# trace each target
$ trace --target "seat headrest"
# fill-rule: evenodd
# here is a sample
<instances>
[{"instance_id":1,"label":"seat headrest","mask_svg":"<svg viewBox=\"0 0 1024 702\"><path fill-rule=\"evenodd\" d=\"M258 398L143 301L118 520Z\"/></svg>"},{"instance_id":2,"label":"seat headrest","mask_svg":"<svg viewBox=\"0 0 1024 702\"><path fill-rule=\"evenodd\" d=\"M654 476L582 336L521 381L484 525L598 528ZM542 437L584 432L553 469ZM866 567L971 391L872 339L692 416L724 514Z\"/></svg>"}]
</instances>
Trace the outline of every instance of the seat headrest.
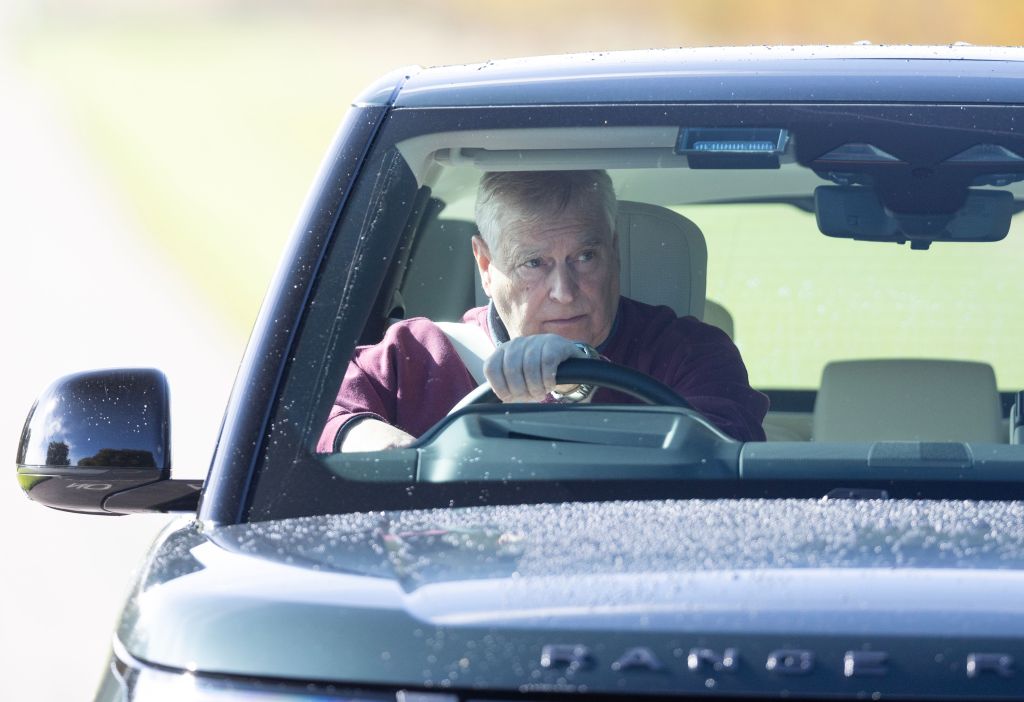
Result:
<instances>
[{"instance_id":1,"label":"seat headrest","mask_svg":"<svg viewBox=\"0 0 1024 702\"><path fill-rule=\"evenodd\" d=\"M619 201L616 224L621 262L621 291L623 295L649 304L670 306L680 317L690 315L703 319L706 288L707 247L704 237L697 225L685 217L663 207L637 202Z\"/></svg>"},{"instance_id":2,"label":"seat headrest","mask_svg":"<svg viewBox=\"0 0 1024 702\"><path fill-rule=\"evenodd\" d=\"M722 305L710 299L705 298L703 321L718 328L726 333L730 339L735 340L735 325L731 313Z\"/></svg>"},{"instance_id":3,"label":"seat headrest","mask_svg":"<svg viewBox=\"0 0 1024 702\"><path fill-rule=\"evenodd\" d=\"M986 363L937 360L887 359L832 362L825 366L814 408L812 438L816 441L938 441L1005 442L1001 405L993 369Z\"/></svg>"},{"instance_id":4,"label":"seat headrest","mask_svg":"<svg viewBox=\"0 0 1024 702\"><path fill-rule=\"evenodd\" d=\"M621 266L620 271L621 295L652 305L665 305L673 309L678 316L693 315L699 319L703 319L706 290L707 249L703 235L697 225L686 217L660 206L628 201L619 201L616 222ZM476 300L478 305L488 304L476 273Z\"/></svg>"}]
</instances>

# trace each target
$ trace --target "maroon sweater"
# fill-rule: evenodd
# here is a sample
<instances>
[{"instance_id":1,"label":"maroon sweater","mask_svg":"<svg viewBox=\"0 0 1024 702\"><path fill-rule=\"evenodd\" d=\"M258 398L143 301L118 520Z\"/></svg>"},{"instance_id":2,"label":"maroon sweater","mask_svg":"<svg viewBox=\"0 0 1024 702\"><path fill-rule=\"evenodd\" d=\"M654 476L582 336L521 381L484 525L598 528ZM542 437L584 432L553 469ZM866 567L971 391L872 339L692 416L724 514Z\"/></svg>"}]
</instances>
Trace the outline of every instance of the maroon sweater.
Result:
<instances>
[{"instance_id":1,"label":"maroon sweater","mask_svg":"<svg viewBox=\"0 0 1024 702\"><path fill-rule=\"evenodd\" d=\"M610 361L638 370L674 389L721 430L739 440L765 440L761 423L768 409L768 397L750 388L747 374L737 348L724 332L693 317L678 318L669 307L649 305L622 297L610 337L597 349ZM427 318L415 318L392 325L378 345L357 347L317 447L320 452L333 452L336 436L345 424L356 417L375 417L418 437L445 416L454 405L477 385L444 332ZM488 307L471 308L463 317L463 322L481 327L493 339L496 335L488 323ZM638 403L636 399L613 390L599 389L592 400L596 403Z\"/></svg>"}]
</instances>

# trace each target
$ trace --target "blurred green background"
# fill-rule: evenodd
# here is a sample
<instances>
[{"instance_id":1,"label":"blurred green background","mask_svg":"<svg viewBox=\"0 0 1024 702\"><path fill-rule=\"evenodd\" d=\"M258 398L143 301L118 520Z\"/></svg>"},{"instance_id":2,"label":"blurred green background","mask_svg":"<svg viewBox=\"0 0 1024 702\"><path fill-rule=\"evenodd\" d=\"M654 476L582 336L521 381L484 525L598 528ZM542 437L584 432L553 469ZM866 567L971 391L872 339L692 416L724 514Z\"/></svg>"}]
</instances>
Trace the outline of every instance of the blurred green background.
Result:
<instances>
[{"instance_id":1,"label":"blurred green background","mask_svg":"<svg viewBox=\"0 0 1024 702\"><path fill-rule=\"evenodd\" d=\"M1024 3L1008 0L968 3L950 0L863 1L859 2L728 0L649 1L633 4L624 15L622 3L597 0L478 2L463 0L404 2L298 2L285 4L209 1L138 3L97 0L29 5L14 17L17 61L29 75L55 97L78 135L118 189L141 234L179 268L241 338L248 333L276 260L324 151L351 98L382 72L407 64L435 65L541 53L693 45L784 43L944 43L1008 44L1021 43Z\"/></svg>"}]
</instances>

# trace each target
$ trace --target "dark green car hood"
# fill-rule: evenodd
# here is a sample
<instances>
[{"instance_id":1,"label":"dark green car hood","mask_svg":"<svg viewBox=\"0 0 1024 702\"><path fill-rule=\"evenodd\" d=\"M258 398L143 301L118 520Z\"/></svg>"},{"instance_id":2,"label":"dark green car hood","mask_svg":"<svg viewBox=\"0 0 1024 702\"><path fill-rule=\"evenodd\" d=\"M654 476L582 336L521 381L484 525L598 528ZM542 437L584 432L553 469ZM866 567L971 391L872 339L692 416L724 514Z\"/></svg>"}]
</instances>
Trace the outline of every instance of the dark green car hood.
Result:
<instances>
[{"instance_id":1,"label":"dark green car hood","mask_svg":"<svg viewBox=\"0 0 1024 702\"><path fill-rule=\"evenodd\" d=\"M1007 694L1021 684L1009 671L1014 658L1024 665L1024 504L1016 502L755 500L745 499L528 505L323 516L205 529L193 524L168 531L154 549L125 610L117 637L127 653L141 661L179 669L295 680L491 690L563 689L620 692L842 693ZM883 662L863 676L845 660L858 651L881 652ZM579 665L558 658L567 646L578 653ZM733 666L712 665L727 650L733 651Z\"/></svg>"}]
</instances>

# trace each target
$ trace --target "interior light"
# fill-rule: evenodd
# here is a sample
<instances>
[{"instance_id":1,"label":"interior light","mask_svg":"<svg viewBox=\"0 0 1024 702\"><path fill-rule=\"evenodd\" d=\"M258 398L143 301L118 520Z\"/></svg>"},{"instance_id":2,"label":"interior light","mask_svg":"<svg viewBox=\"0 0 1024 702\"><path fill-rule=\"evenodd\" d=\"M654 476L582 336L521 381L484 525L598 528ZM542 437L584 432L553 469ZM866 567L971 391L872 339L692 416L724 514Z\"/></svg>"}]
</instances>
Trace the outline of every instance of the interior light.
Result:
<instances>
[{"instance_id":1,"label":"interior light","mask_svg":"<svg viewBox=\"0 0 1024 702\"><path fill-rule=\"evenodd\" d=\"M780 154L784 152L789 139L787 130L776 128L685 128L680 131L677 146L677 153L690 154L725 153L730 154L762 154L769 153Z\"/></svg>"},{"instance_id":2,"label":"interior light","mask_svg":"<svg viewBox=\"0 0 1024 702\"><path fill-rule=\"evenodd\" d=\"M675 150L677 154L686 156L688 167L692 169L776 169L780 167L780 155L784 154L790 141L787 129L754 127L727 127L719 128L705 127L701 128L681 128L677 140Z\"/></svg>"}]
</instances>

